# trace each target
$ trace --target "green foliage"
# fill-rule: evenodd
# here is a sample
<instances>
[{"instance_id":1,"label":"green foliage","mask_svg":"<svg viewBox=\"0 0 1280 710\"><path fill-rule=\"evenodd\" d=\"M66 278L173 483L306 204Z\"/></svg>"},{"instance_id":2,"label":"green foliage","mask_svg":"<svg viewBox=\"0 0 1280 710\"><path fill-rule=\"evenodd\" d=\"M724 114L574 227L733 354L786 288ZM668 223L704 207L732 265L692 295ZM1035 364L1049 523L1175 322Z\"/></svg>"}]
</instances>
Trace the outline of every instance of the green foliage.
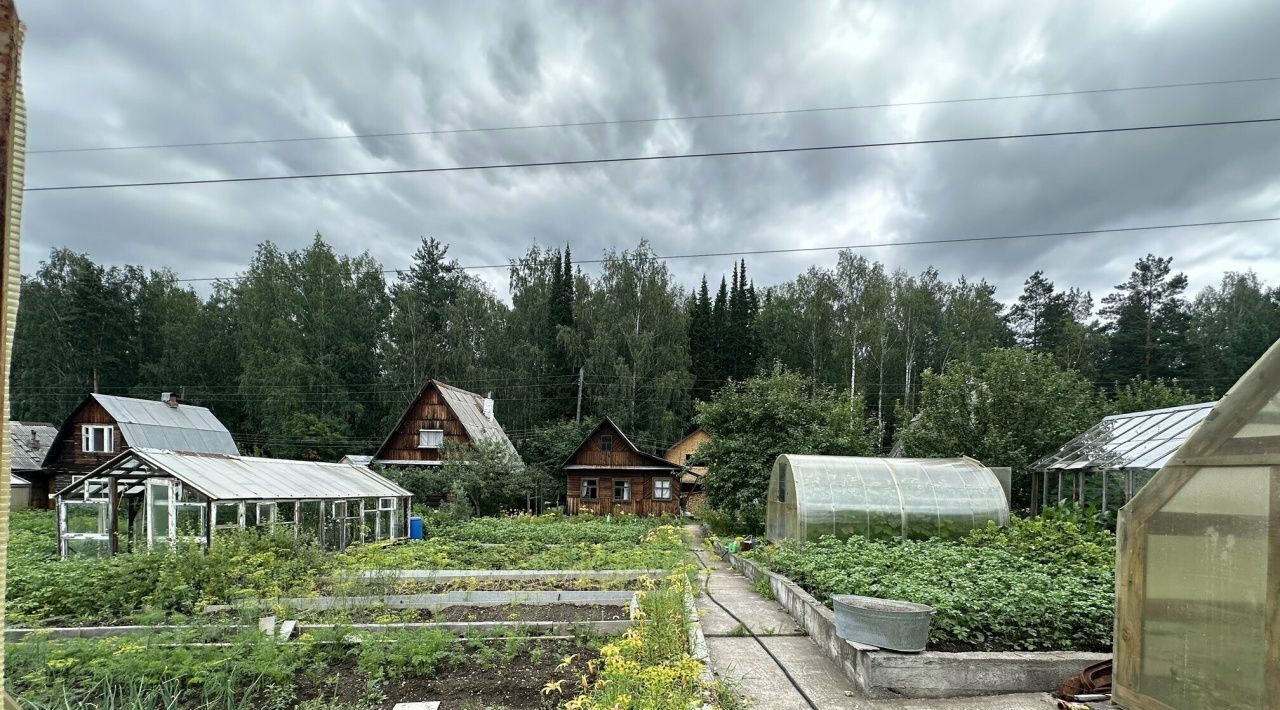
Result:
<instances>
[{"instance_id":1,"label":"green foliage","mask_svg":"<svg viewBox=\"0 0 1280 710\"><path fill-rule=\"evenodd\" d=\"M1187 277L1181 273L1173 274L1171 267L1172 257L1163 258L1149 254L1137 262L1128 280L1116 286L1116 291L1104 298L1101 314L1108 317L1109 350L1104 375L1109 380L1127 380L1138 376L1145 379L1176 376L1186 367L1186 338L1189 321L1188 305L1181 296L1187 286Z\"/></svg>"},{"instance_id":2,"label":"green foliage","mask_svg":"<svg viewBox=\"0 0 1280 710\"><path fill-rule=\"evenodd\" d=\"M782 453L866 455L874 451L878 438L878 430L864 415L861 401L850 402L832 390L816 386L804 376L775 367L770 373L727 385L709 402L699 405L698 423L711 434L711 440L700 447L699 454L709 468L704 483L710 505L729 515L732 523L745 523L749 528L758 529L762 526L766 489L774 460Z\"/></svg>"},{"instance_id":3,"label":"green foliage","mask_svg":"<svg viewBox=\"0 0 1280 710\"><path fill-rule=\"evenodd\" d=\"M204 604L227 603L240 599L314 592L315 578L324 575L333 566L328 555L306 540L297 540L289 533L219 532L210 551L193 544L171 551L119 555L108 559L57 559L53 513L45 511L22 511L11 516L6 616L13 623L45 623L56 620L72 622L112 622L149 608L165 613L191 614Z\"/></svg>"},{"instance_id":4,"label":"green foliage","mask_svg":"<svg viewBox=\"0 0 1280 710\"><path fill-rule=\"evenodd\" d=\"M475 515L495 515L506 507L523 507L528 494L534 489L531 475L518 456L504 445L489 440L463 445L447 443L442 453L443 465L439 467L389 467L383 472L393 481L410 491L420 500L436 497L444 497L448 500L449 511L454 517L465 518Z\"/></svg>"},{"instance_id":5,"label":"green foliage","mask_svg":"<svg viewBox=\"0 0 1280 710\"><path fill-rule=\"evenodd\" d=\"M430 676L440 667L461 662L465 656L454 635L440 630L428 629L424 630L403 630L387 632L368 639L359 646L358 667L366 676L394 680L410 677Z\"/></svg>"},{"instance_id":6,"label":"green foliage","mask_svg":"<svg viewBox=\"0 0 1280 710\"><path fill-rule=\"evenodd\" d=\"M1073 371L1061 368L1051 356L1017 349L996 349L985 354L975 363L956 362L941 373L925 373L919 412L901 432L907 456L970 456L987 465L1013 467L1014 507L1028 504L1030 491L1029 465L1097 422L1102 407L1093 385Z\"/></svg>"},{"instance_id":7,"label":"green foliage","mask_svg":"<svg viewBox=\"0 0 1280 710\"><path fill-rule=\"evenodd\" d=\"M873 541L856 535L843 542L827 536L816 542L790 542L746 553L826 601L834 594L853 594L925 603L937 609L931 621L930 643L940 649L1009 650L1110 650L1114 600L1114 537L1106 530L1091 531L1071 521L1037 519L1015 521L1007 528L988 527L958 541Z\"/></svg>"},{"instance_id":8,"label":"green foliage","mask_svg":"<svg viewBox=\"0 0 1280 710\"><path fill-rule=\"evenodd\" d=\"M1197 403L1206 399L1179 385L1178 380L1165 380L1159 379L1149 380L1135 378L1116 387L1110 400L1107 404L1107 414L1119 414L1151 410Z\"/></svg>"}]
</instances>

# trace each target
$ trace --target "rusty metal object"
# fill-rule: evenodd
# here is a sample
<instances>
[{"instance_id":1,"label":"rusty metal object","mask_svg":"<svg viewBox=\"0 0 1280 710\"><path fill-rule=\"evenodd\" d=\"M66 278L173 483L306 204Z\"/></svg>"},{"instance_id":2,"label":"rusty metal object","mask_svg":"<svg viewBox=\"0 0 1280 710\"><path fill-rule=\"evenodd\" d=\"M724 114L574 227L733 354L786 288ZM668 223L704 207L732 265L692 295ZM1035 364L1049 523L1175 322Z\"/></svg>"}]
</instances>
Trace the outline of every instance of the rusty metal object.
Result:
<instances>
[{"instance_id":1,"label":"rusty metal object","mask_svg":"<svg viewBox=\"0 0 1280 710\"><path fill-rule=\"evenodd\" d=\"M1060 689L1061 696L1066 700L1101 699L1111 694L1112 688L1112 660L1107 660L1087 667L1079 674L1068 679L1063 683Z\"/></svg>"}]
</instances>

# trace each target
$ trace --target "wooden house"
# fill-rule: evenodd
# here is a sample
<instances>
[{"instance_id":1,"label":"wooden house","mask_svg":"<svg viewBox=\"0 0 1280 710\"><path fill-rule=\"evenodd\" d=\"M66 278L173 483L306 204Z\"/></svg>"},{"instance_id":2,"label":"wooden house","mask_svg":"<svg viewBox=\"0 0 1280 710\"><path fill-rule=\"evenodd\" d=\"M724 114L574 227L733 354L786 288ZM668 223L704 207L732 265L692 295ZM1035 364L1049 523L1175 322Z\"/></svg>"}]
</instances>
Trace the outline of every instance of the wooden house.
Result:
<instances>
[{"instance_id":1,"label":"wooden house","mask_svg":"<svg viewBox=\"0 0 1280 710\"><path fill-rule=\"evenodd\" d=\"M706 473L706 466L692 465L698 448L703 444L711 440L711 435L699 426L688 433L666 451L664 459L683 468L680 478L680 498L684 510L694 514L698 513L704 505L705 496L701 482Z\"/></svg>"},{"instance_id":2,"label":"wooden house","mask_svg":"<svg viewBox=\"0 0 1280 710\"><path fill-rule=\"evenodd\" d=\"M675 515L680 513L679 492L679 477L682 467L657 456L642 452L626 437L612 420L606 417L591 433L566 461L562 468L566 475L567 513L574 514L585 511L600 514L625 512L640 515Z\"/></svg>"},{"instance_id":3,"label":"wooden house","mask_svg":"<svg viewBox=\"0 0 1280 710\"><path fill-rule=\"evenodd\" d=\"M47 508L51 506L51 496L56 490L50 488L50 477L43 472L43 461L58 431L52 424L11 421L9 430L12 472L11 489L15 492L11 504L11 509L19 509L22 499L28 501L27 505L34 508Z\"/></svg>"},{"instance_id":4,"label":"wooden house","mask_svg":"<svg viewBox=\"0 0 1280 710\"><path fill-rule=\"evenodd\" d=\"M494 443L507 450L518 459L518 454L505 432L494 416L493 400L433 379L426 382L404 412L395 427L373 455L373 463L391 466L439 466L443 464L443 451L447 443L470 444L486 441Z\"/></svg>"},{"instance_id":5,"label":"wooden house","mask_svg":"<svg viewBox=\"0 0 1280 710\"><path fill-rule=\"evenodd\" d=\"M183 403L173 393L163 393L159 400L149 400L93 393L89 395L61 425L43 460L42 475L45 494L54 493L128 449L143 448L181 452L238 455L239 451L229 431L208 409ZM25 475L33 484L33 499L37 495L35 479Z\"/></svg>"}]
</instances>

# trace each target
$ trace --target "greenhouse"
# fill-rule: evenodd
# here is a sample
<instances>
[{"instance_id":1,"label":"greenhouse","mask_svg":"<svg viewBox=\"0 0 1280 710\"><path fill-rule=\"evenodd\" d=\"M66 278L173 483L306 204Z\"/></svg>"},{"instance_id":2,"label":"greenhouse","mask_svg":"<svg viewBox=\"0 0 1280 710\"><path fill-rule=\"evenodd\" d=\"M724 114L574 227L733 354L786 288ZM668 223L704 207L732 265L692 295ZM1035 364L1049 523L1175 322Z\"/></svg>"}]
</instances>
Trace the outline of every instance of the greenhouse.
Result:
<instances>
[{"instance_id":1,"label":"greenhouse","mask_svg":"<svg viewBox=\"0 0 1280 710\"><path fill-rule=\"evenodd\" d=\"M219 531L253 529L290 531L296 536L311 536L327 549L342 550L352 543L407 538L411 493L363 466L136 448L127 450L57 493L59 549L62 556L109 556L124 551L146 551L188 540L208 546Z\"/></svg>"},{"instance_id":2,"label":"greenhouse","mask_svg":"<svg viewBox=\"0 0 1280 710\"><path fill-rule=\"evenodd\" d=\"M1102 510L1107 510L1109 503L1116 507L1131 499L1191 435L1214 408L1215 401L1108 416L1052 453L1033 463L1031 469L1040 475L1032 477L1032 502L1036 510L1062 500L1100 503Z\"/></svg>"},{"instance_id":3,"label":"greenhouse","mask_svg":"<svg viewBox=\"0 0 1280 710\"><path fill-rule=\"evenodd\" d=\"M1117 613L1114 683L1115 701L1127 708L1272 708L1280 694L1280 451L1280 346L1278 342L1238 381L1156 475L1120 512L1118 523Z\"/></svg>"},{"instance_id":4,"label":"greenhouse","mask_svg":"<svg viewBox=\"0 0 1280 710\"><path fill-rule=\"evenodd\" d=\"M970 458L946 459L876 458L783 454L775 462L770 480L767 515L767 536L773 540L792 539L815 540L826 534L846 538L856 534L872 538L956 538L991 521L1003 526L1009 523L1007 468L1004 481L993 470Z\"/></svg>"}]
</instances>

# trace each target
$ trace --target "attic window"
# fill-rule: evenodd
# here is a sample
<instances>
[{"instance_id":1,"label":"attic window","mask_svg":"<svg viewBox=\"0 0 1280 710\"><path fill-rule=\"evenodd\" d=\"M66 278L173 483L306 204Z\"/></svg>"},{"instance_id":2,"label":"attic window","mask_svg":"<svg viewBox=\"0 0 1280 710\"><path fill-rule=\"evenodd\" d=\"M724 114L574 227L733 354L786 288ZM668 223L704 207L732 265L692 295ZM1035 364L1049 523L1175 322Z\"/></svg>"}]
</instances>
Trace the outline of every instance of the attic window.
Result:
<instances>
[{"instance_id":1,"label":"attic window","mask_svg":"<svg viewBox=\"0 0 1280 710\"><path fill-rule=\"evenodd\" d=\"M82 425L82 451L86 453L114 453L114 427L107 425Z\"/></svg>"},{"instance_id":2,"label":"attic window","mask_svg":"<svg viewBox=\"0 0 1280 710\"><path fill-rule=\"evenodd\" d=\"M608 434L600 436L600 450L604 452L611 452L613 442L612 435Z\"/></svg>"},{"instance_id":3,"label":"attic window","mask_svg":"<svg viewBox=\"0 0 1280 710\"><path fill-rule=\"evenodd\" d=\"M443 430L435 429L423 429L418 431L418 448L423 449L438 449L442 446L444 438L444 434Z\"/></svg>"}]
</instances>

